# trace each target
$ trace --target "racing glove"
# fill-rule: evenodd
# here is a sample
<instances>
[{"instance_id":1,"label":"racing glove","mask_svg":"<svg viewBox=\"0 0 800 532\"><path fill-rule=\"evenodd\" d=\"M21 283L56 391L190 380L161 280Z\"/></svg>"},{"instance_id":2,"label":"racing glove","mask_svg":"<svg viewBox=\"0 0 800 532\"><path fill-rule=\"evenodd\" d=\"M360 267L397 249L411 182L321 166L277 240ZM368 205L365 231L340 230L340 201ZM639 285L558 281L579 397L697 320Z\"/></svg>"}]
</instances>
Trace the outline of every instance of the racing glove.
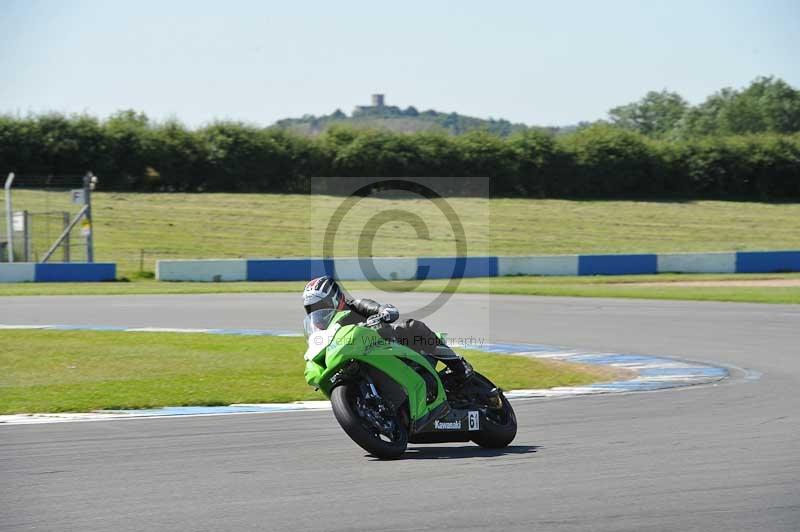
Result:
<instances>
[{"instance_id":1,"label":"racing glove","mask_svg":"<svg viewBox=\"0 0 800 532\"><path fill-rule=\"evenodd\" d=\"M399 310L391 304L385 304L380 306L378 314L383 322L388 323L392 323L399 318Z\"/></svg>"}]
</instances>

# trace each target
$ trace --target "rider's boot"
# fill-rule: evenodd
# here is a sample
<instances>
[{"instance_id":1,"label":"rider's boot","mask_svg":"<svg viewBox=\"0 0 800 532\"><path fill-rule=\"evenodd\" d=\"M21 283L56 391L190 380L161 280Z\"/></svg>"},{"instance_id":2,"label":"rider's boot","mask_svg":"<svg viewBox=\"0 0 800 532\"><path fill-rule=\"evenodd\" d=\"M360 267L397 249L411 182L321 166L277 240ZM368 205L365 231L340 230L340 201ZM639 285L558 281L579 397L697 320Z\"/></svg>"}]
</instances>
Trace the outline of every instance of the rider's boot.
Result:
<instances>
[{"instance_id":1,"label":"rider's boot","mask_svg":"<svg viewBox=\"0 0 800 532\"><path fill-rule=\"evenodd\" d=\"M443 380L447 391L453 391L458 389L468 382L471 377L474 373L472 366L464 358L459 356L458 358L454 358L442 361L448 369Z\"/></svg>"}]
</instances>

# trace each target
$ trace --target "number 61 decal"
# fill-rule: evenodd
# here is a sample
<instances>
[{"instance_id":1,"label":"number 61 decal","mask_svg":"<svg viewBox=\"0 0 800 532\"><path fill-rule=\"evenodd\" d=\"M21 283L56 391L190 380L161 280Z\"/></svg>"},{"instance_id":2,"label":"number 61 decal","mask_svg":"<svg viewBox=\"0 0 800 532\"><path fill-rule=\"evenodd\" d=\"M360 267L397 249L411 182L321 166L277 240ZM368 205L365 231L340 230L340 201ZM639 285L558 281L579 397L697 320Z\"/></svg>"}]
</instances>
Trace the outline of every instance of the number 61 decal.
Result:
<instances>
[{"instance_id":1,"label":"number 61 decal","mask_svg":"<svg viewBox=\"0 0 800 532\"><path fill-rule=\"evenodd\" d=\"M468 411L468 431L476 431L480 430L480 424L479 411Z\"/></svg>"}]
</instances>

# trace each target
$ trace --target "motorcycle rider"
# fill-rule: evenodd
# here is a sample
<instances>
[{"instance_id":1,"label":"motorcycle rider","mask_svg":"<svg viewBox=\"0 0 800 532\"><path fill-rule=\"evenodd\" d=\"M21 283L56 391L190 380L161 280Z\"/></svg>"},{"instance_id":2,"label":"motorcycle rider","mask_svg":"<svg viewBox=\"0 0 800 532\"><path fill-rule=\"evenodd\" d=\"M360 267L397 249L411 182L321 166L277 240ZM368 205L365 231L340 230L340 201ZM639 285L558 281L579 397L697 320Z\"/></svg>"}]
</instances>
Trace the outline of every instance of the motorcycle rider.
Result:
<instances>
[{"instance_id":1,"label":"motorcycle rider","mask_svg":"<svg viewBox=\"0 0 800 532\"><path fill-rule=\"evenodd\" d=\"M392 326L387 325L398 320L400 314L398 309L390 304L382 304L370 299L348 299L336 281L331 276L323 276L312 280L306 285L303 294L303 302L307 315L320 309L350 310L350 314L338 323L344 326L363 322L377 314L386 325L379 328L378 332L384 339L397 342L410 348L426 357L435 368L437 360L443 362L450 371L456 382L462 383L470 377L473 371L471 365L463 358L448 348L428 326L417 320L409 319ZM437 349L438 345L447 349Z\"/></svg>"}]
</instances>

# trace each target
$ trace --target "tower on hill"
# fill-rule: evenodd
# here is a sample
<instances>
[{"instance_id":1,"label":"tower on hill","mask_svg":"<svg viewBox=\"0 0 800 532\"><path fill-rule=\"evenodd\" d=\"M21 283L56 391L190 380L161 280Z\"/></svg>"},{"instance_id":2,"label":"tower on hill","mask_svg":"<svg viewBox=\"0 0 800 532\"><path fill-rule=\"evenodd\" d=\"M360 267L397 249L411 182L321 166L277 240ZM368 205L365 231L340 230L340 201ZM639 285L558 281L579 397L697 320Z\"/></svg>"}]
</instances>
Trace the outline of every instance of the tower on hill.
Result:
<instances>
[{"instance_id":1,"label":"tower on hill","mask_svg":"<svg viewBox=\"0 0 800 532\"><path fill-rule=\"evenodd\" d=\"M385 94L371 94L371 105L367 105L363 106L360 105L355 107L354 112L353 110L354 115L361 114L368 114L377 112L386 109L385 100Z\"/></svg>"}]
</instances>

